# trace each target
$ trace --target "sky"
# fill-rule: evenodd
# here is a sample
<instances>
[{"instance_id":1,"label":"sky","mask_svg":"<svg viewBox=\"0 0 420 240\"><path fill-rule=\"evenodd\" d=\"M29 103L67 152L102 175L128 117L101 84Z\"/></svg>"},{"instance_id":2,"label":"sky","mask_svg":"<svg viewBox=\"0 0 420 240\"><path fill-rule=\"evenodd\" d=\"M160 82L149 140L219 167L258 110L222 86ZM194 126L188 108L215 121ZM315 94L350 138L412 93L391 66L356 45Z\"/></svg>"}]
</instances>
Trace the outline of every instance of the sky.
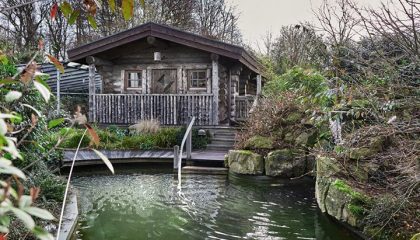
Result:
<instances>
[{"instance_id":1,"label":"sky","mask_svg":"<svg viewBox=\"0 0 420 240\"><path fill-rule=\"evenodd\" d=\"M256 48L258 39L265 35L269 30L275 35L283 25L295 24L306 21L317 23L312 11L312 8L317 9L323 0L227 0L228 3L236 7L237 11L239 14L239 26L243 35L245 43ZM359 3L368 6L374 7L379 5L380 0L358 0Z\"/></svg>"}]
</instances>

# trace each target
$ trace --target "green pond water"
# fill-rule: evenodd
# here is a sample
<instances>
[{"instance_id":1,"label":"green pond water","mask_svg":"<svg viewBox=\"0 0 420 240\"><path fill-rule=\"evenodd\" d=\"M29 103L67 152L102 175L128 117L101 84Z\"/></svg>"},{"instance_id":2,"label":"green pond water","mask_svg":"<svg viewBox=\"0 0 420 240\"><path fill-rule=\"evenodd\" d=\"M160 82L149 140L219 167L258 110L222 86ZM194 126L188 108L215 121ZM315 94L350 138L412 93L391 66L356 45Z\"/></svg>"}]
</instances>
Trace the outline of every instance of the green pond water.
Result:
<instances>
[{"instance_id":1,"label":"green pond water","mask_svg":"<svg viewBox=\"0 0 420 240\"><path fill-rule=\"evenodd\" d=\"M122 174L111 175L97 174L89 171L89 176L77 176L72 181L79 192L80 217L76 239L163 239L167 240L186 239L327 239L336 240L357 239L342 227L325 216L318 210L314 196L314 181L310 179L287 181L273 178L230 175L226 176L200 175L183 175L182 190L178 192L176 178L170 169L138 169Z\"/></svg>"}]
</instances>

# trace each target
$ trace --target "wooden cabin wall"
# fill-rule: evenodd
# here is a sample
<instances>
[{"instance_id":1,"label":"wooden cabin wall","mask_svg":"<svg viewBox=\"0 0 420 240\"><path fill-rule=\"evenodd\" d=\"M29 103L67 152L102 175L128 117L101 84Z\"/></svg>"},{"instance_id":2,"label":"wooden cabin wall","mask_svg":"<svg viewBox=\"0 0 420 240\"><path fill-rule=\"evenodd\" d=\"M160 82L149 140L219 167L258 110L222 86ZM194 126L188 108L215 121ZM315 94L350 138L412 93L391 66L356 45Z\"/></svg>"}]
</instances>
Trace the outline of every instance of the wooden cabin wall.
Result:
<instances>
[{"instance_id":1,"label":"wooden cabin wall","mask_svg":"<svg viewBox=\"0 0 420 240\"><path fill-rule=\"evenodd\" d=\"M152 69L176 69L178 74L177 85L177 93L184 93L189 92L187 84L187 73L189 69L208 69L211 75L211 62L210 53L205 52L184 46L179 45L169 44L164 48L149 46L145 48L139 42L139 47L134 46L130 46L129 49L121 49L120 52L122 55L115 59L112 59L114 66L101 66L96 68L103 78L103 93L124 93L124 78L123 74L124 70L142 70L148 85L146 90L142 90L142 93L150 93L151 78L150 77ZM160 61L154 61L154 52L160 52L162 60ZM207 84L208 86L207 93L211 93L211 82ZM130 93L140 93L137 91L127 91Z\"/></svg>"}]
</instances>

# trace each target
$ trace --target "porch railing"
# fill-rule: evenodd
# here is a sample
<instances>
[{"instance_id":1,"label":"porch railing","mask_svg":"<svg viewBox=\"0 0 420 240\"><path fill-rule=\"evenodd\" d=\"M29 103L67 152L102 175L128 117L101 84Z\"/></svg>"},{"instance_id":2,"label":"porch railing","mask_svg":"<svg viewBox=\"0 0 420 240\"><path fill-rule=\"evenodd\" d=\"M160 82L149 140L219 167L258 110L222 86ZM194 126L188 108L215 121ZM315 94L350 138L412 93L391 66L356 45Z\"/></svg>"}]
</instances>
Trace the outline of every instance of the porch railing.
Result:
<instances>
[{"instance_id":1,"label":"porch railing","mask_svg":"<svg viewBox=\"0 0 420 240\"><path fill-rule=\"evenodd\" d=\"M255 96L236 96L235 99L235 107L236 105L235 114L235 119L238 121L243 121L247 119L250 111L254 102Z\"/></svg>"},{"instance_id":2,"label":"porch railing","mask_svg":"<svg viewBox=\"0 0 420 240\"><path fill-rule=\"evenodd\" d=\"M95 94L95 107L91 113L94 122L105 124L133 124L141 120L157 119L163 125L177 125L188 124L193 116L197 118L196 125L214 125L211 114L213 109L212 102L213 98L213 94Z\"/></svg>"}]
</instances>

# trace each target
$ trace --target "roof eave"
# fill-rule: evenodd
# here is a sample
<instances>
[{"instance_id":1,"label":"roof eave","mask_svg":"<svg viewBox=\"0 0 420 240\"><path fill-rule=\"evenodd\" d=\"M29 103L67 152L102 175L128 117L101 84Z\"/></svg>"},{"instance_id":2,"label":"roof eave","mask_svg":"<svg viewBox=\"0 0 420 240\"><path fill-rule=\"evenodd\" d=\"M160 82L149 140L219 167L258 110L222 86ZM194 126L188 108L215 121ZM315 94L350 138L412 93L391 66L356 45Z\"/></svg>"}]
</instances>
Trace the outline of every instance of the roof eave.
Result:
<instances>
[{"instance_id":1,"label":"roof eave","mask_svg":"<svg viewBox=\"0 0 420 240\"><path fill-rule=\"evenodd\" d=\"M205 51L239 61L253 71L259 74L261 67L257 60L242 47L207 38L199 35L187 32L167 26L149 22L131 29L112 35L90 43L72 49L68 51L69 60L75 62L85 63L85 58L89 56L93 56L100 53L129 43L149 36L157 37L162 39Z\"/></svg>"}]
</instances>

